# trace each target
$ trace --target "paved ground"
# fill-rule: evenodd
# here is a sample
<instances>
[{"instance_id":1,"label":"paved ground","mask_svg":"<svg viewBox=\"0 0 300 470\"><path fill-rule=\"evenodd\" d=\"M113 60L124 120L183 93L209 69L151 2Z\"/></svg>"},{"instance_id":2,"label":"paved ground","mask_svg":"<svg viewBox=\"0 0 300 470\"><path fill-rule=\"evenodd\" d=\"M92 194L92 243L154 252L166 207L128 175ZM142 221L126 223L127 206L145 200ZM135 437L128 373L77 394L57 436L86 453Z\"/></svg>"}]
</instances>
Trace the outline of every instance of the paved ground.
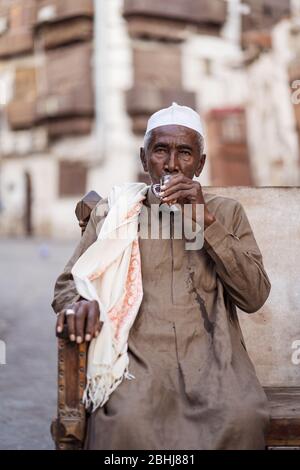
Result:
<instances>
[{"instance_id":1,"label":"paved ground","mask_svg":"<svg viewBox=\"0 0 300 470\"><path fill-rule=\"evenodd\" d=\"M50 306L54 282L67 259L71 254L76 242L46 241L26 239L0 240L0 339L6 343L6 365L0 365L0 449L53 449L49 428L51 420L55 414L56 394L56 343L54 332L55 316Z\"/></svg>"}]
</instances>

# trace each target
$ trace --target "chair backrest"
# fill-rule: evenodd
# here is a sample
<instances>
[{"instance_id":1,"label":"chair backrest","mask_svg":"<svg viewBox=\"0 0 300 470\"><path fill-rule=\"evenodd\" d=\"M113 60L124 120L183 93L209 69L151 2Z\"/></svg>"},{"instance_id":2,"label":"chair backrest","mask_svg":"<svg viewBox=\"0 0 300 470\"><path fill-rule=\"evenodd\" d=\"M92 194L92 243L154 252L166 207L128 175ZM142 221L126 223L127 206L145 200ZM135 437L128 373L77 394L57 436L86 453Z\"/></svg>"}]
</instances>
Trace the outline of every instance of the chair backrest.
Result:
<instances>
[{"instance_id":1,"label":"chair backrest","mask_svg":"<svg viewBox=\"0 0 300 470\"><path fill-rule=\"evenodd\" d=\"M89 220L91 212L98 202L102 199L97 192L93 191L90 191L78 202L75 209L75 213L77 218L79 222L79 225L81 229L83 234L85 230Z\"/></svg>"},{"instance_id":2,"label":"chair backrest","mask_svg":"<svg viewBox=\"0 0 300 470\"><path fill-rule=\"evenodd\" d=\"M237 199L245 209L264 259L264 264L272 285L271 293L266 303L257 314L247 314L241 311L239 316L248 351L256 369L259 379L264 386L300 386L300 364L296 363L296 346L299 352L298 356L300 360L300 223L299 219L300 209L300 187L264 187L260 188L240 187L211 187L204 190L220 195Z\"/></svg>"}]
</instances>

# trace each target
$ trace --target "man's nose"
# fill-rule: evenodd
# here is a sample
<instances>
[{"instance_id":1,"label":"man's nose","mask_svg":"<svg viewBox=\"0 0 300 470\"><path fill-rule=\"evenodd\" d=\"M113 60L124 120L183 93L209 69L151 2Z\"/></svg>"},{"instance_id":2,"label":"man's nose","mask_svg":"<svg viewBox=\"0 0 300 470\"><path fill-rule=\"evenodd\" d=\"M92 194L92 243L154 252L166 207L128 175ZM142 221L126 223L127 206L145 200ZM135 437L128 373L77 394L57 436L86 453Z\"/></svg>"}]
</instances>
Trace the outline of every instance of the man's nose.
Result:
<instances>
[{"instance_id":1,"label":"man's nose","mask_svg":"<svg viewBox=\"0 0 300 470\"><path fill-rule=\"evenodd\" d=\"M169 155L169 157L165 165L165 170L166 172L171 173L179 172L179 164L178 160L177 153L176 151L171 151Z\"/></svg>"}]
</instances>

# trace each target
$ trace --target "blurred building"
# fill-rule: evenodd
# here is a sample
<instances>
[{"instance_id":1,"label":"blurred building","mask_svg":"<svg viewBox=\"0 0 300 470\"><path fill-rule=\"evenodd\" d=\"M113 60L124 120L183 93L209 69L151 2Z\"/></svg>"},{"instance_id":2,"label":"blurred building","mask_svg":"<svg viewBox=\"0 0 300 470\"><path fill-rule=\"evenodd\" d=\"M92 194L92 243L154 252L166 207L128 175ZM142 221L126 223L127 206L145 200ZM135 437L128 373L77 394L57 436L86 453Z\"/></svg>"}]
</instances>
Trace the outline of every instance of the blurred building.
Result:
<instances>
[{"instance_id":1,"label":"blurred building","mask_svg":"<svg viewBox=\"0 0 300 470\"><path fill-rule=\"evenodd\" d=\"M146 123L150 114L174 101L194 107L202 116L206 127L207 166L200 179L203 185L297 185L300 181L299 151L300 115L297 99L297 81L300 77L300 29L299 0L243 0L172 0L165 2L154 0L0 0L0 234L31 234L64 237L78 235L74 212L76 202L86 191L93 189L106 196L112 185L127 181L148 180L141 170L139 151Z\"/></svg>"}]
</instances>

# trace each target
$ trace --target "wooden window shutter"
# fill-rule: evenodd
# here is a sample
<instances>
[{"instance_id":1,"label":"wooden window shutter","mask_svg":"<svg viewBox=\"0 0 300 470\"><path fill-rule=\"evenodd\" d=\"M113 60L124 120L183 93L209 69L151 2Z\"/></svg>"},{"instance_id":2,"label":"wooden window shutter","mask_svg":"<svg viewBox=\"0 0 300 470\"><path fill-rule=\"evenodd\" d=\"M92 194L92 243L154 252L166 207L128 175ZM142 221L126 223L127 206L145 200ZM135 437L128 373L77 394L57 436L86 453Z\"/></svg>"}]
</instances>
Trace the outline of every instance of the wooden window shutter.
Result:
<instances>
[{"instance_id":1,"label":"wooden window shutter","mask_svg":"<svg viewBox=\"0 0 300 470\"><path fill-rule=\"evenodd\" d=\"M86 165L82 162L78 161L69 161L65 160L59 162L59 196L64 197L81 196L85 194L86 190L87 178L87 169Z\"/></svg>"}]
</instances>

